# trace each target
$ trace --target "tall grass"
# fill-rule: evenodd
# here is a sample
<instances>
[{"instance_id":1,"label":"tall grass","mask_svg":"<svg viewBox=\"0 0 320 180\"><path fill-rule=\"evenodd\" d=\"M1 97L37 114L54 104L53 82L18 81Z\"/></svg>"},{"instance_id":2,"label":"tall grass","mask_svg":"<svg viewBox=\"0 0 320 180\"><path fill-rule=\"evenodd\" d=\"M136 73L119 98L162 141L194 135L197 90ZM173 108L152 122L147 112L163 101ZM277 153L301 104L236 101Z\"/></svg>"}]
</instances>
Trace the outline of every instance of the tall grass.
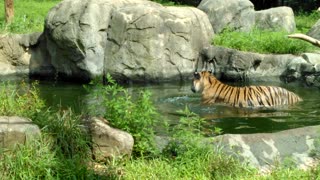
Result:
<instances>
[{"instance_id":1,"label":"tall grass","mask_svg":"<svg viewBox=\"0 0 320 180\"><path fill-rule=\"evenodd\" d=\"M8 150L0 148L0 179L79 179L96 178L101 177L91 169L89 165L92 160L90 150L90 142L88 134L83 129L80 115L75 115L71 109L54 111L45 107L45 103L40 97L36 82L30 85L23 83L17 86L7 83L3 83L0 87L0 116L9 116L16 115L29 118L41 128L42 136L38 139L28 142L23 145L18 145L13 149Z\"/></svg>"},{"instance_id":2,"label":"tall grass","mask_svg":"<svg viewBox=\"0 0 320 180\"><path fill-rule=\"evenodd\" d=\"M154 141L155 135L155 128L158 123L159 114L157 112L150 98L151 95L149 91L141 91L138 97L132 97L126 89L119 85L114 81L110 75L107 75L107 79L109 84L105 86L96 85L94 93L92 93L96 99L101 101L101 104L97 104L94 106L92 106L92 110L91 114L99 114L99 107L103 107L102 111L104 111L104 117L109 121L112 126L126 131L132 134L134 138L135 142L134 147L134 153L142 155L153 154L157 153L156 146ZM86 89L90 90L89 88Z\"/></svg>"},{"instance_id":3,"label":"tall grass","mask_svg":"<svg viewBox=\"0 0 320 180\"><path fill-rule=\"evenodd\" d=\"M318 11L314 11L310 13L304 12L300 11L302 12L297 12L295 17L296 27L298 32L303 33L307 33L311 28L320 18L320 12Z\"/></svg>"},{"instance_id":4,"label":"tall grass","mask_svg":"<svg viewBox=\"0 0 320 180\"><path fill-rule=\"evenodd\" d=\"M42 32L44 27L44 21L47 14L50 9L61 1L62 0L14 0L14 18L12 23L10 24L6 24L5 22L4 5L4 1L0 1L0 15L0 33L15 33L19 34L35 32Z\"/></svg>"},{"instance_id":5,"label":"tall grass","mask_svg":"<svg viewBox=\"0 0 320 180\"><path fill-rule=\"evenodd\" d=\"M218 46L222 46L239 50L243 51L272 54L298 54L306 52L311 52L316 50L316 48L308 43L300 40L291 39L287 38L288 33L282 32L263 31L261 30L255 29L250 32L225 31L214 38L212 44Z\"/></svg>"}]
</instances>

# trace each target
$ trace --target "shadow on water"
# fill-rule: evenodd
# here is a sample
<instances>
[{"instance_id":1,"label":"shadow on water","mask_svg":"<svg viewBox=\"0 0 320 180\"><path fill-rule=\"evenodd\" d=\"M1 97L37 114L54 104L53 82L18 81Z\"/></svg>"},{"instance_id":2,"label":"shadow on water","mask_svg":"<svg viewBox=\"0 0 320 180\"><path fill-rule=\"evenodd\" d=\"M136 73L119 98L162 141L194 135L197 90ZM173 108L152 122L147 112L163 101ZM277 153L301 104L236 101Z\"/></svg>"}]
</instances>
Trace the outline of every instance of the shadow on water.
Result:
<instances>
[{"instance_id":1,"label":"shadow on water","mask_svg":"<svg viewBox=\"0 0 320 180\"><path fill-rule=\"evenodd\" d=\"M190 83L181 84L173 84L167 83L165 84L141 85L134 85L126 87L132 95L138 94L142 90L149 90L152 94L152 99L159 113L173 125L178 123L181 115L177 111L184 109L186 106L193 112L198 114L206 120L205 127L209 130L218 127L222 129L224 133L247 133L274 132L289 129L320 124L320 95L320 90L316 88L302 87L292 84L264 84L267 85L277 85L288 89L296 93L302 97L304 101L292 106L273 109L245 110L222 105L201 105L201 95L192 93L190 89ZM50 107L67 108L72 107L78 113L84 112L88 105L94 103L90 96L83 86L78 84L63 83L61 82L57 83L41 81L39 85L40 95Z\"/></svg>"}]
</instances>

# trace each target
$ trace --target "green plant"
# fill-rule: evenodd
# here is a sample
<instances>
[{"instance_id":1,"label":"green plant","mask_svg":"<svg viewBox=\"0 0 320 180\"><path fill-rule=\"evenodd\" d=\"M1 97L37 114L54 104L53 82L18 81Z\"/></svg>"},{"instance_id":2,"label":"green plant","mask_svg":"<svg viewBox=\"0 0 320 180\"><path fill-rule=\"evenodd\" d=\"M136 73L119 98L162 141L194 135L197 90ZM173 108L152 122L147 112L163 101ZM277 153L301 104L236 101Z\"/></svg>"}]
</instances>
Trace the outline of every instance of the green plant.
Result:
<instances>
[{"instance_id":1,"label":"green plant","mask_svg":"<svg viewBox=\"0 0 320 180\"><path fill-rule=\"evenodd\" d=\"M320 12L318 11L314 11L310 13L305 12L301 11L300 10L297 14L296 12L295 20L296 24L296 28L298 32L303 33L307 33L311 28L320 18Z\"/></svg>"},{"instance_id":2,"label":"green plant","mask_svg":"<svg viewBox=\"0 0 320 180\"><path fill-rule=\"evenodd\" d=\"M213 40L212 44L218 46L222 46L244 51L263 53L289 54L298 54L306 52L310 52L316 50L316 48L308 43L300 40L290 39L286 37L288 33L282 32L278 32L264 31L255 29L250 32L243 32L233 31L227 30L216 36Z\"/></svg>"},{"instance_id":3,"label":"green plant","mask_svg":"<svg viewBox=\"0 0 320 180\"><path fill-rule=\"evenodd\" d=\"M175 2L168 0L151 0L151 1L167 6L171 6L175 5Z\"/></svg>"},{"instance_id":4,"label":"green plant","mask_svg":"<svg viewBox=\"0 0 320 180\"><path fill-rule=\"evenodd\" d=\"M45 108L45 104L43 100L39 97L39 93L37 88L38 82L33 82L30 86L28 85L24 82L23 81L20 85L16 86L9 83L3 83L0 87L0 115L10 116L14 116L12 115L27 117L32 119Z\"/></svg>"},{"instance_id":5,"label":"green plant","mask_svg":"<svg viewBox=\"0 0 320 180\"><path fill-rule=\"evenodd\" d=\"M55 156L55 152L51 150L52 145L49 139L42 138L37 140L29 141L24 145L17 145L13 150L9 151L2 152L0 156L0 179L29 179L31 178L36 179L52 179L56 176L57 168L59 165L59 161Z\"/></svg>"},{"instance_id":6,"label":"green plant","mask_svg":"<svg viewBox=\"0 0 320 180\"><path fill-rule=\"evenodd\" d=\"M101 99L101 104L104 108L105 113L104 116L110 123L114 127L121 129L130 133L133 135L135 141L134 148L134 153L138 155L145 155L151 153L157 153L154 140L155 136L155 127L159 116L150 98L151 94L149 91L141 91L137 97L132 97L126 89L119 85L114 81L110 75L107 75L108 85L104 86L99 86L96 88L95 95L97 99ZM93 110L94 115L99 114L96 111L97 107L93 106Z\"/></svg>"},{"instance_id":7,"label":"green plant","mask_svg":"<svg viewBox=\"0 0 320 180\"><path fill-rule=\"evenodd\" d=\"M12 150L7 150L0 148L0 179L58 179L62 178L71 179L84 179L99 176L87 166L91 162L90 143L89 137L81 124L81 116L74 114L71 109L52 111L46 107L44 102L39 95L39 91L37 87L38 83L36 82L29 85L23 82L18 85L13 85L8 82L0 85L0 115L29 117L32 121L40 127L42 136L40 139L35 139L23 145L18 145Z\"/></svg>"},{"instance_id":8,"label":"green plant","mask_svg":"<svg viewBox=\"0 0 320 180\"><path fill-rule=\"evenodd\" d=\"M4 9L5 8L1 8L0 13L0 32L3 33L8 33L6 32L15 33L22 33L41 32L43 31L44 23L45 18L50 8L51 8L60 2L62 1L60 0L14 0L14 13L15 11L13 22L9 24L6 24L5 21ZM0 1L0 7L4 7L4 1Z\"/></svg>"}]
</instances>

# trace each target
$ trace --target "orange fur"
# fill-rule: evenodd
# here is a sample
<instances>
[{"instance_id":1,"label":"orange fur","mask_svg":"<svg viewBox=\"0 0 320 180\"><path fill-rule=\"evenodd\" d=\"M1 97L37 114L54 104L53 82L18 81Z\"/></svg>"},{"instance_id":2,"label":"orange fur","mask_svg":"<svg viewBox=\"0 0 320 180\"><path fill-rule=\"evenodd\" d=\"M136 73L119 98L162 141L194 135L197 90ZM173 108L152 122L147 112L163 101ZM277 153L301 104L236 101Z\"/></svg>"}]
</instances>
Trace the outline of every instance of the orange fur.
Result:
<instances>
[{"instance_id":1,"label":"orange fur","mask_svg":"<svg viewBox=\"0 0 320 180\"><path fill-rule=\"evenodd\" d=\"M209 71L203 71L199 73L195 73L195 77L193 83L192 90L195 92L202 92L202 99L204 103L208 104L219 103L223 103L228 104L235 107L268 107L282 105L290 105L303 100L299 96L292 92L280 87L272 86L255 86L235 87L224 84L214 77Z\"/></svg>"}]
</instances>

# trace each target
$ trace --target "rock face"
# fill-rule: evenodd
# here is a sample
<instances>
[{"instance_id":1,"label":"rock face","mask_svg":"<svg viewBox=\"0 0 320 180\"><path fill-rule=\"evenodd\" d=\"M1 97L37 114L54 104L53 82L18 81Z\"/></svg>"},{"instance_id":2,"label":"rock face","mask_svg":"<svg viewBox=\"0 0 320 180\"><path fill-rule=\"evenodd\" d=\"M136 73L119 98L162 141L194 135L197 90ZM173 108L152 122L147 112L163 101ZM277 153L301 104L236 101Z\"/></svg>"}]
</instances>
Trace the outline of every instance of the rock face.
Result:
<instances>
[{"instance_id":1,"label":"rock face","mask_svg":"<svg viewBox=\"0 0 320 180\"><path fill-rule=\"evenodd\" d=\"M309 32L306 34L316 39L320 40L320 19L315 23L317 24L313 25Z\"/></svg>"},{"instance_id":2,"label":"rock face","mask_svg":"<svg viewBox=\"0 0 320 180\"><path fill-rule=\"evenodd\" d=\"M115 156L121 156L128 155L130 156L133 148L134 142L134 140L132 136L128 133L121 130L110 127L105 119L94 117L93 117L89 120L90 126L89 124L90 134L92 138L92 142L93 148L92 146L93 155L96 161L104 161L109 158L111 158Z\"/></svg>"},{"instance_id":3,"label":"rock face","mask_svg":"<svg viewBox=\"0 0 320 180\"><path fill-rule=\"evenodd\" d=\"M290 161L297 165L299 168L306 169L315 165L317 156L319 156L320 148L316 141L318 140L319 136L318 131L319 133L320 126L312 126L308 127L305 127L273 133L244 134L227 134L219 136L215 138L215 143L218 143L219 147L222 147L223 152L237 157L262 171L268 171L279 162L283 163L286 161Z\"/></svg>"},{"instance_id":4,"label":"rock face","mask_svg":"<svg viewBox=\"0 0 320 180\"><path fill-rule=\"evenodd\" d=\"M200 9L207 13L215 33L220 33L223 29L230 28L234 30L243 31L249 31L255 27L265 30L284 30L290 33L295 30L295 24L293 10L289 7L280 7L259 11L255 11L252 3L248 0L202 0L198 7Z\"/></svg>"},{"instance_id":5,"label":"rock face","mask_svg":"<svg viewBox=\"0 0 320 180\"><path fill-rule=\"evenodd\" d=\"M288 54L280 55L262 54L247 52L238 51L233 49L226 48L220 47L211 46L204 49L201 54L206 61L215 60L216 66L214 72L218 78L221 78L225 80L238 81L245 81L249 80L256 81L280 81L280 77L284 76L284 74L287 70L287 66L291 61L298 56ZM199 71L199 65L198 68Z\"/></svg>"},{"instance_id":6,"label":"rock face","mask_svg":"<svg viewBox=\"0 0 320 180\"><path fill-rule=\"evenodd\" d=\"M23 144L27 142L25 141L29 141L36 137L38 137L41 135L39 127L37 125L33 124L31 120L25 118L12 116L14 117L1 116L0 119L0 148L3 148L8 149L12 148L17 144Z\"/></svg>"},{"instance_id":7,"label":"rock face","mask_svg":"<svg viewBox=\"0 0 320 180\"><path fill-rule=\"evenodd\" d=\"M210 46L201 50L201 56L204 61L209 61L214 60L216 64L213 71L218 78L228 81L259 81L263 82L278 81L290 82L297 81L304 81L307 85L312 86L320 87L320 53L307 53L297 56L289 54L276 55L268 54L262 54L238 51L233 49L220 47ZM199 63L197 70L200 71L203 65Z\"/></svg>"},{"instance_id":8,"label":"rock face","mask_svg":"<svg viewBox=\"0 0 320 180\"><path fill-rule=\"evenodd\" d=\"M19 37L11 36L3 36L1 37L0 38L0 75L21 74L28 74L29 72L29 68L30 56L18 42Z\"/></svg>"},{"instance_id":9,"label":"rock face","mask_svg":"<svg viewBox=\"0 0 320 180\"><path fill-rule=\"evenodd\" d=\"M4 79L10 76L22 78L23 76L27 76L35 74L48 77L53 75L54 71L49 58L47 55L47 52L42 33L32 33L29 34L3 35L0 39L0 76L3 76Z\"/></svg>"},{"instance_id":10,"label":"rock face","mask_svg":"<svg viewBox=\"0 0 320 180\"><path fill-rule=\"evenodd\" d=\"M183 79L192 73L194 60L198 58L198 51L208 44L213 36L213 32L206 14L196 8L184 7L164 7L156 3L150 1L138 0L120 0L115 1L101 0L94 1L86 0L64 0L49 12L45 24L45 35L47 43L47 47L52 64L58 73L63 74L68 77L74 77L82 79L90 79L108 72L118 78L133 80L149 80L162 81L171 78Z\"/></svg>"},{"instance_id":11,"label":"rock face","mask_svg":"<svg viewBox=\"0 0 320 180\"><path fill-rule=\"evenodd\" d=\"M260 29L275 31L281 31L283 30L290 33L294 32L296 27L293 10L289 7L278 7L274 8L271 8L266 10L256 11L256 27Z\"/></svg>"},{"instance_id":12,"label":"rock face","mask_svg":"<svg viewBox=\"0 0 320 180\"><path fill-rule=\"evenodd\" d=\"M241 31L248 31L254 26L255 22L255 13L253 4L248 0L202 0L198 7L201 11L202 10L208 14L210 22L216 34L226 28L237 29Z\"/></svg>"}]
</instances>

